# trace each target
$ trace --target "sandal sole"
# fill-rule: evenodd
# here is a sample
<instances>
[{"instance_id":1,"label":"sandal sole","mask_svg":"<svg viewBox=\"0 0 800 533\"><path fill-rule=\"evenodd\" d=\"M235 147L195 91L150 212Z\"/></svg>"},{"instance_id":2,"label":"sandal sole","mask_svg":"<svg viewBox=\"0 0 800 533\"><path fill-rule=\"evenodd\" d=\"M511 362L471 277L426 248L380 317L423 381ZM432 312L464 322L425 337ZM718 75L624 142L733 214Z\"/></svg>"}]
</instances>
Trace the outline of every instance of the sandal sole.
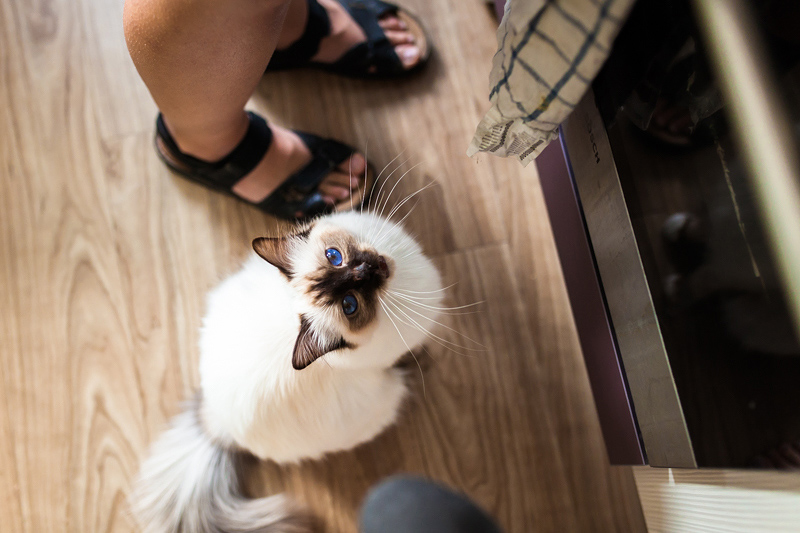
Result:
<instances>
[{"instance_id":1,"label":"sandal sole","mask_svg":"<svg viewBox=\"0 0 800 533\"><path fill-rule=\"evenodd\" d=\"M194 184L202 186L235 199L258 209L258 204L250 201L237 195L227 188L215 184L199 178L191 172L189 167L173 157L161 138L156 134L154 141L156 153L165 165L173 172L182 178ZM375 180L375 173L373 165L367 160L367 168L363 187L356 189L357 196L353 196L334 205L334 212L344 212L361 206L361 202L371 193ZM271 216L276 216L260 209L259 210Z\"/></svg>"}]
</instances>

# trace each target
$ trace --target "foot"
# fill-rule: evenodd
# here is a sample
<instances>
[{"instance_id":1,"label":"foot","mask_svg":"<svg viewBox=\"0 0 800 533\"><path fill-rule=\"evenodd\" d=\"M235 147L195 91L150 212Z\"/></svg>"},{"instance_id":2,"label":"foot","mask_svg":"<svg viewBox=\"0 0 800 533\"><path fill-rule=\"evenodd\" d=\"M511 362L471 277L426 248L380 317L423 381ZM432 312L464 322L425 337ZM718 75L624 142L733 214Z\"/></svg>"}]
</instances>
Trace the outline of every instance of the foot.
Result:
<instances>
[{"instance_id":1,"label":"foot","mask_svg":"<svg viewBox=\"0 0 800 533\"><path fill-rule=\"evenodd\" d=\"M342 5L337 0L317 0L326 11L330 19L331 33L322 39L319 50L316 55L312 57L312 61L323 63L334 63L353 47L367 40L365 33ZM408 30L406 23L391 14L379 19L379 24L406 70L414 67L421 59L421 51L415 42L415 37ZM307 0L292 0L277 47L278 50L284 50L300 38L305 29L308 15L308 7Z\"/></svg>"},{"instance_id":2,"label":"foot","mask_svg":"<svg viewBox=\"0 0 800 533\"><path fill-rule=\"evenodd\" d=\"M287 178L301 169L310 161L312 156L309 150L299 137L290 130L270 124L273 135L271 144L260 163L231 188L235 194L252 203L260 203L276 190ZM246 133L249 123L247 115L243 112L241 123L229 128L219 128L213 136L199 136L193 133L175 131L167 121L167 126L181 151L204 161L216 161L222 159L237 146ZM332 206L343 206L364 187L365 182L366 160L361 154L355 153L325 177L319 186L319 191L323 196L325 202ZM297 213L298 218L304 214Z\"/></svg>"},{"instance_id":3,"label":"foot","mask_svg":"<svg viewBox=\"0 0 800 533\"><path fill-rule=\"evenodd\" d=\"M446 487L423 478L407 476L395 476L381 483L370 491L362 507L360 519L360 530L364 533L379 533L387 531L398 533L501 533L500 529L490 516L464 495L455 492Z\"/></svg>"},{"instance_id":4,"label":"foot","mask_svg":"<svg viewBox=\"0 0 800 533\"><path fill-rule=\"evenodd\" d=\"M688 108L684 105L672 103L663 98L659 98L654 109L651 121L647 131L652 135L661 141L674 146L688 146L691 142L692 133L695 125Z\"/></svg>"},{"instance_id":5,"label":"foot","mask_svg":"<svg viewBox=\"0 0 800 533\"><path fill-rule=\"evenodd\" d=\"M769 469L800 471L800 440L793 442L787 442L774 449L770 450L766 453L757 457L755 462L757 467Z\"/></svg>"}]
</instances>

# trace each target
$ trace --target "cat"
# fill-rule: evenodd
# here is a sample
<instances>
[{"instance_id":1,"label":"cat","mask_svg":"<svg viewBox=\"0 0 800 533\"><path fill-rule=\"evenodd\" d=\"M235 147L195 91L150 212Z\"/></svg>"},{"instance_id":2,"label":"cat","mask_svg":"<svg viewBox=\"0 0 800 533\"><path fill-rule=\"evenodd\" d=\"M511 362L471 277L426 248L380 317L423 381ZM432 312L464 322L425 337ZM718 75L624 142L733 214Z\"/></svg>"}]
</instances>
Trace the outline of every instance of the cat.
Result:
<instances>
[{"instance_id":1,"label":"cat","mask_svg":"<svg viewBox=\"0 0 800 533\"><path fill-rule=\"evenodd\" d=\"M152 448L150 457L145 461L130 497L133 513L146 532L218 533L223 532L302 533L312 530L308 517L282 494L251 500L240 494L239 460L249 454L279 463L294 463L351 448L372 439L394 422L408 389L402 371L394 366L403 355L421 345L436 320L443 295L440 274L418 244L401 226L373 213L351 211L322 217L286 237L254 239L254 254L241 269L210 292L199 343L201 385L197 395Z\"/></svg>"}]
</instances>

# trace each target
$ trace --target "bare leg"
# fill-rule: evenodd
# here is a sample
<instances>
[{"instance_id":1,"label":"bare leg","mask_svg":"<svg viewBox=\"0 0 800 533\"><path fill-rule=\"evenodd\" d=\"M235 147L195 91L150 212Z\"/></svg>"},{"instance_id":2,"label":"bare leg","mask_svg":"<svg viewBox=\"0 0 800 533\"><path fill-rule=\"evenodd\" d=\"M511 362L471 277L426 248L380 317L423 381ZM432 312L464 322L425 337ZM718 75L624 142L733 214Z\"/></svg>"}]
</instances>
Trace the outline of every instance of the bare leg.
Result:
<instances>
[{"instance_id":1,"label":"bare leg","mask_svg":"<svg viewBox=\"0 0 800 533\"><path fill-rule=\"evenodd\" d=\"M182 151L204 160L215 161L230 153L243 137L249 124L243 108L255 88L277 44L289 4L288 0L127 0L124 11L124 29L132 59L162 113L169 129ZM297 136L290 131L273 125L273 141L263 160L234 187L234 192L251 201L258 202L270 194L276 187L310 160L310 153ZM363 173L366 161L357 153L326 178L320 188L329 204L348 198L351 182L354 189L359 185L358 178L349 178L350 168L355 176Z\"/></svg>"},{"instance_id":2,"label":"bare leg","mask_svg":"<svg viewBox=\"0 0 800 533\"><path fill-rule=\"evenodd\" d=\"M219 160L232 151L245 135L248 123L244 109L277 46L284 49L297 40L304 31L308 13L307 0L127 0L124 9L124 29L130 53L136 67L164 116L167 127L183 152L207 161ZM273 141L263 160L233 188L235 193L253 203L263 200L290 175L304 166L312 157L307 148L294 133L272 124ZM314 60L335 61L351 47L365 39L364 33L336 0L319 0L330 14L332 34L324 39ZM351 190L359 189L366 164L362 155L356 154L322 181L320 190L330 204L346 200ZM387 17L379 22L404 63L410 67L419 60L419 51L402 22L395 17Z\"/></svg>"}]
</instances>

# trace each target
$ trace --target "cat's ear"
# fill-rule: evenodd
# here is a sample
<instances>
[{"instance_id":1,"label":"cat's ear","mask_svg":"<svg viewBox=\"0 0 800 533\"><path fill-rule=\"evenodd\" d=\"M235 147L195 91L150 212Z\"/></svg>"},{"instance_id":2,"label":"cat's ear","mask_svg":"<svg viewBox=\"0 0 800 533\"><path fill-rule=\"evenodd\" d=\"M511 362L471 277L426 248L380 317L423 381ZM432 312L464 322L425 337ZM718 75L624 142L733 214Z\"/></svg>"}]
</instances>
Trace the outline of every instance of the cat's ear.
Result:
<instances>
[{"instance_id":1,"label":"cat's ear","mask_svg":"<svg viewBox=\"0 0 800 533\"><path fill-rule=\"evenodd\" d=\"M261 257L279 269L286 277L291 277L291 254L293 242L298 239L307 240L310 231L310 227L301 232L283 237L272 238L262 237L254 239L252 245L255 252Z\"/></svg>"},{"instance_id":2,"label":"cat's ear","mask_svg":"<svg viewBox=\"0 0 800 533\"><path fill-rule=\"evenodd\" d=\"M319 335L315 335L310 321L305 315L300 315L301 327L294 348L292 360L293 369L302 370L319 358L332 351L344 348L352 348L353 346L341 337L328 341L319 338Z\"/></svg>"},{"instance_id":3,"label":"cat's ear","mask_svg":"<svg viewBox=\"0 0 800 533\"><path fill-rule=\"evenodd\" d=\"M254 251L261 257L279 269L285 276L290 276L291 269L290 248L290 237L274 238L261 237L254 239L252 244Z\"/></svg>"}]
</instances>

